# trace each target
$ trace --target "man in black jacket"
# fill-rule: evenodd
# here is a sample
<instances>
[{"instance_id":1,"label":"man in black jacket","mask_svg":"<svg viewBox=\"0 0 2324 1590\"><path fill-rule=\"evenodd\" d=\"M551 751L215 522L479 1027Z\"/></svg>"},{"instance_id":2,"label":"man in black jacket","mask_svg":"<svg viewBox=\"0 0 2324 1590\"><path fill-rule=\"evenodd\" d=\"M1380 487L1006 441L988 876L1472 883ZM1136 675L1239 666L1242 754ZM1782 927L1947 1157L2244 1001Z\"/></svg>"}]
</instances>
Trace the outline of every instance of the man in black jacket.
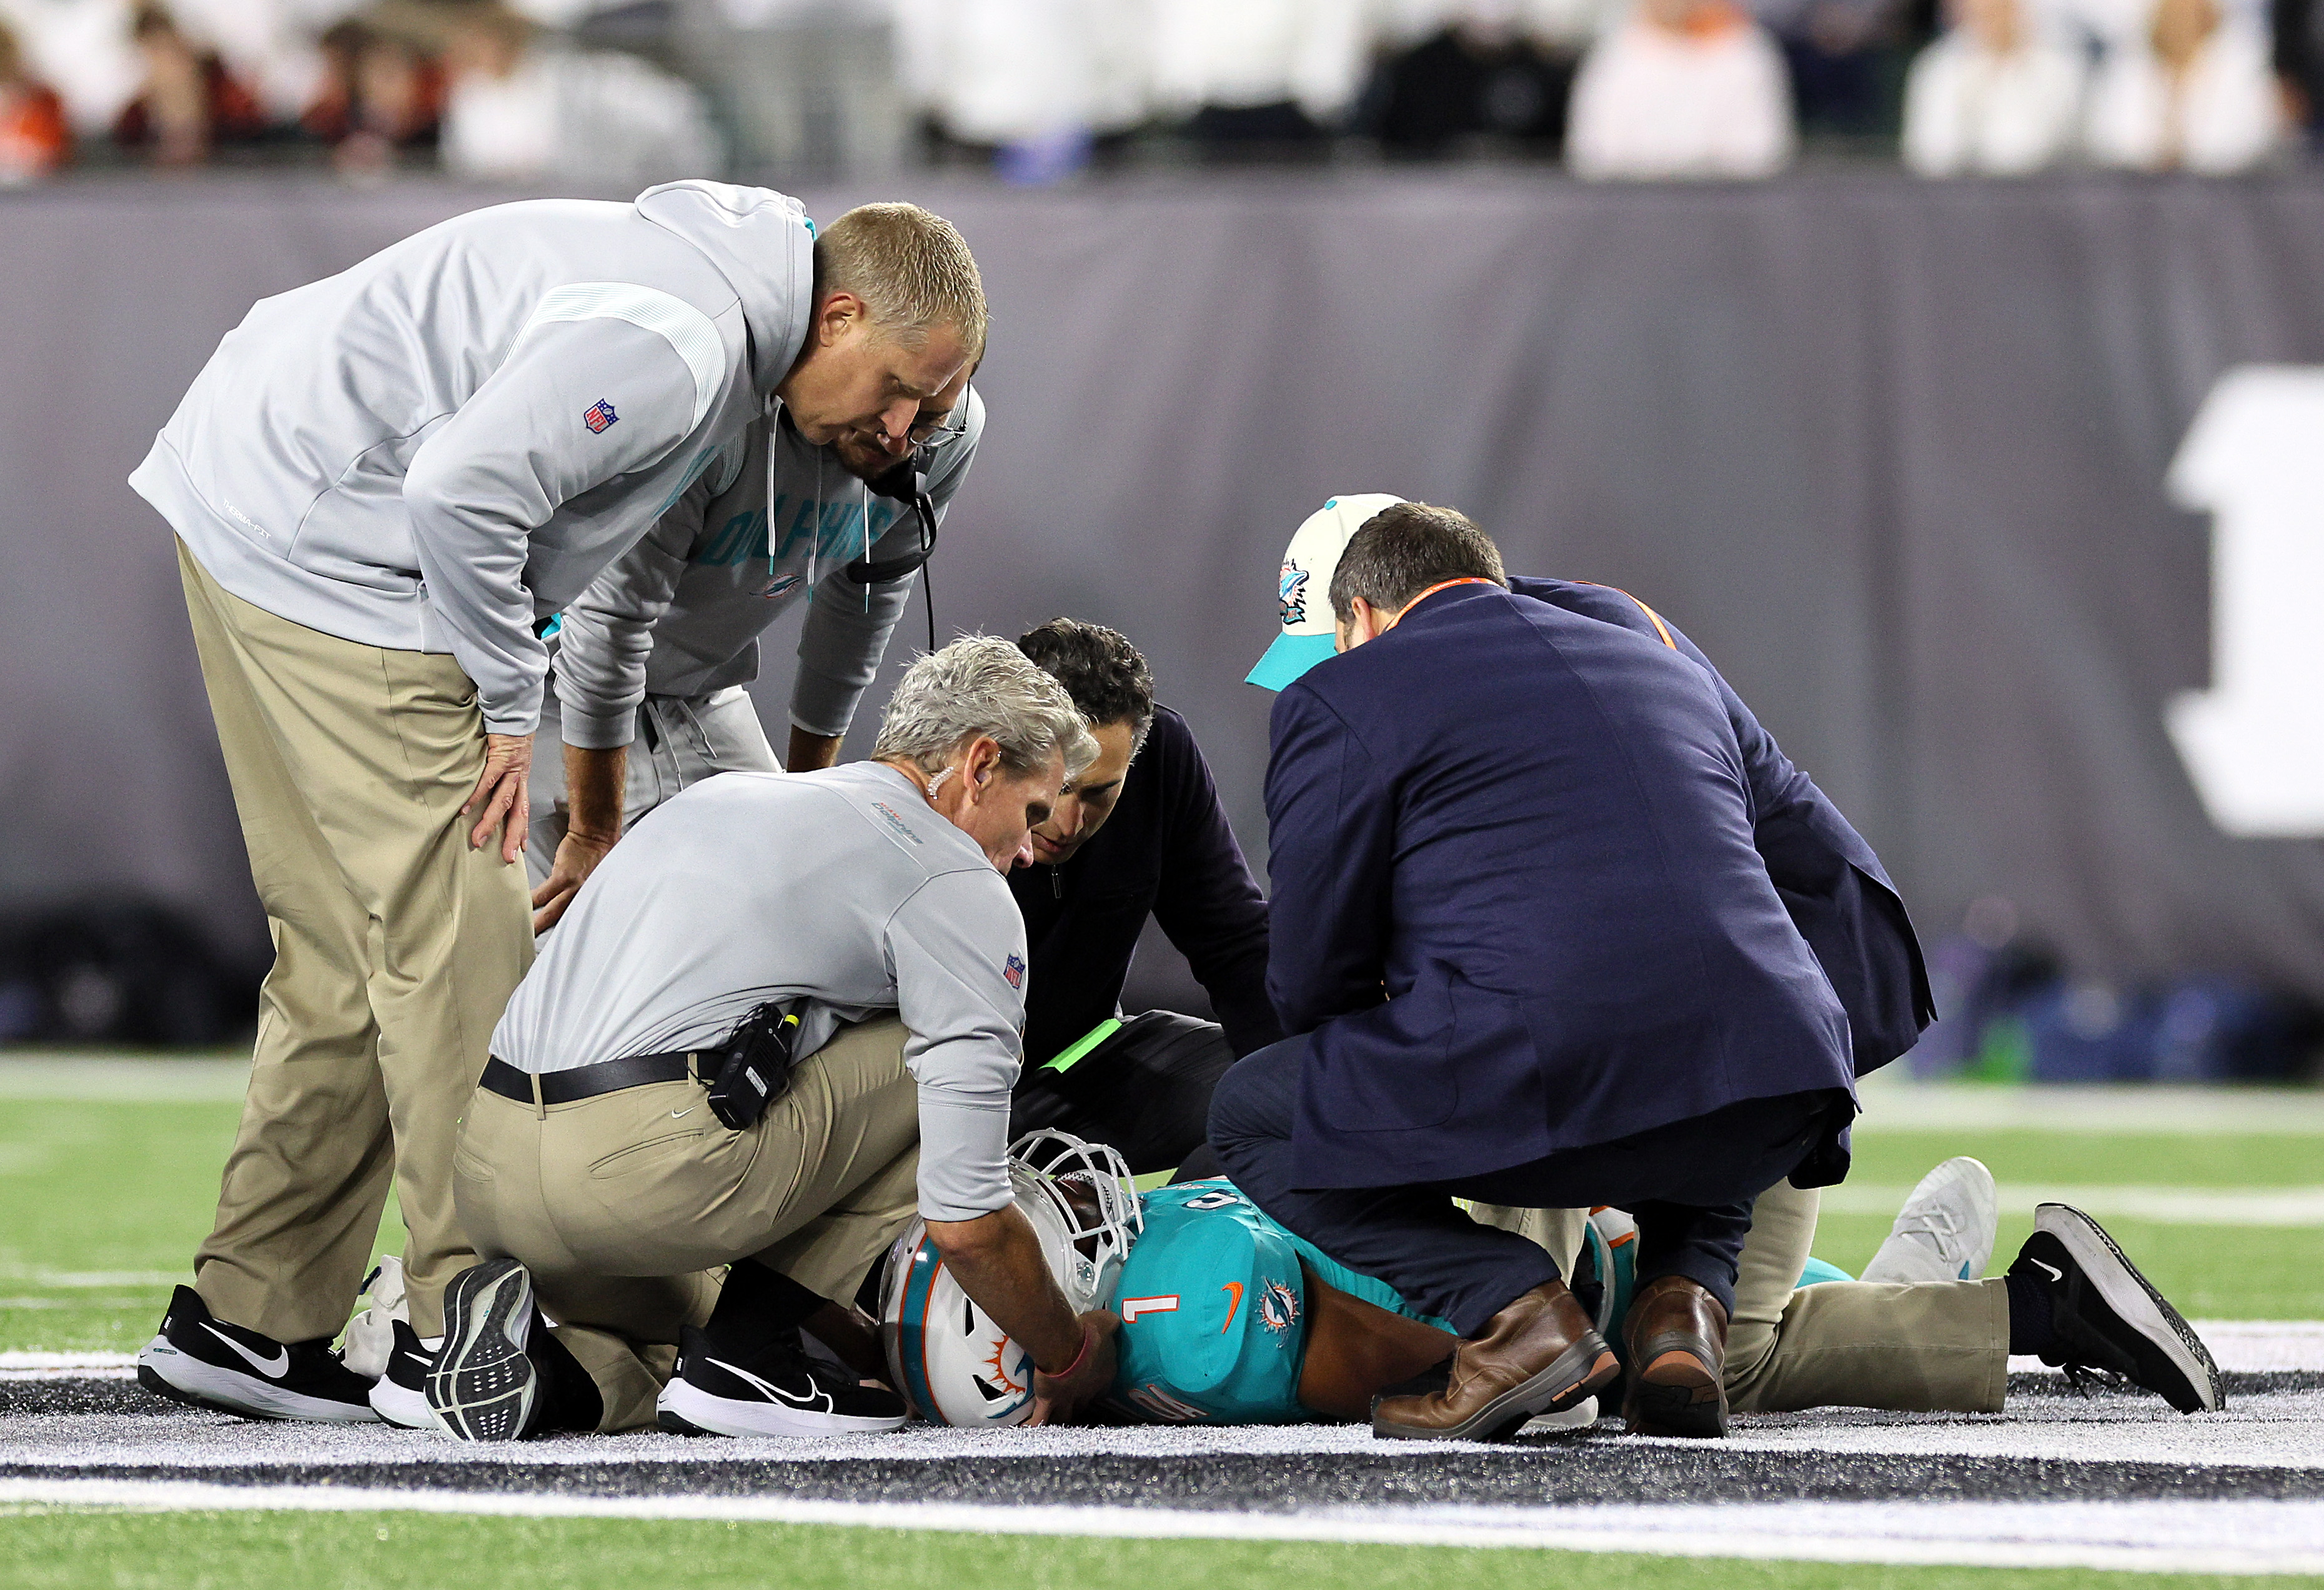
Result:
<instances>
[{"instance_id":1,"label":"man in black jacket","mask_svg":"<svg viewBox=\"0 0 2324 1590\"><path fill-rule=\"evenodd\" d=\"M1207 765L1184 718L1155 702L1150 668L1125 636L1103 627L1060 617L1020 636L1019 649L1064 685L1098 737L1102 754L1066 790L1049 820L1032 831L1037 862L1012 874L1010 882L1027 924L1030 957L1023 1071L1012 1115L1012 1132L1051 1125L1115 1146L1139 1174L1178 1167L1203 1143L1212 1087L1233 1060L1282 1037L1266 991L1267 906L1231 829ZM1118 1005L1133 953L1149 914L1185 957L1210 995L1219 1023L1157 1011L1124 1021Z\"/></svg>"}]
</instances>

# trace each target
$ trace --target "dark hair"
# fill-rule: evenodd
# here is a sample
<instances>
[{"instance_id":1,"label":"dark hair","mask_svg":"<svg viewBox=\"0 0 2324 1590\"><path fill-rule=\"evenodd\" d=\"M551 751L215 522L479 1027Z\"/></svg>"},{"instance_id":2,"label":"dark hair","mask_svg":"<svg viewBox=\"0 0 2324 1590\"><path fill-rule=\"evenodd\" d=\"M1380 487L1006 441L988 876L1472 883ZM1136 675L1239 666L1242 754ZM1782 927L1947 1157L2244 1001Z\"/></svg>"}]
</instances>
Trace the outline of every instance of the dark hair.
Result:
<instances>
[{"instance_id":1,"label":"dark hair","mask_svg":"<svg viewBox=\"0 0 2324 1590\"><path fill-rule=\"evenodd\" d=\"M1410 502L1391 505L1364 522L1342 552L1330 584L1329 598L1336 618L1343 623L1352 617L1352 601L1360 597L1384 613L1398 612L1430 586L1452 578L1480 578L1506 586L1504 566L1495 543L1471 521L1455 510Z\"/></svg>"},{"instance_id":2,"label":"dark hair","mask_svg":"<svg viewBox=\"0 0 2324 1590\"><path fill-rule=\"evenodd\" d=\"M1154 679L1148 662L1126 637L1113 629L1062 616L1035 627L1019 637L1016 644L1026 656L1061 683L1087 721L1093 726L1128 721L1132 727L1132 755L1142 748L1155 716Z\"/></svg>"}]
</instances>

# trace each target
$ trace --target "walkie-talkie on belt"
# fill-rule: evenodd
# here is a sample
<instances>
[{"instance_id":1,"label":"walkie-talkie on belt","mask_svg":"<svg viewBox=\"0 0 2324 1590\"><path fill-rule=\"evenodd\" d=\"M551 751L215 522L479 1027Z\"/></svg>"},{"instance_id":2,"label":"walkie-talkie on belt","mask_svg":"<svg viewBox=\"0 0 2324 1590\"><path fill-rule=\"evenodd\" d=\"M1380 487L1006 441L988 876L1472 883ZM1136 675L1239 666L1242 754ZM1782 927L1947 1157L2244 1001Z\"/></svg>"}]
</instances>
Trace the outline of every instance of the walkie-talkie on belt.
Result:
<instances>
[{"instance_id":1,"label":"walkie-talkie on belt","mask_svg":"<svg viewBox=\"0 0 2324 1590\"><path fill-rule=\"evenodd\" d=\"M720 1048L711 1052L718 1066L707 1091L707 1103L717 1118L730 1129L741 1132L757 1122L768 1107L788 1086L799 1022L798 1015L771 1001L752 1009Z\"/></svg>"}]
</instances>

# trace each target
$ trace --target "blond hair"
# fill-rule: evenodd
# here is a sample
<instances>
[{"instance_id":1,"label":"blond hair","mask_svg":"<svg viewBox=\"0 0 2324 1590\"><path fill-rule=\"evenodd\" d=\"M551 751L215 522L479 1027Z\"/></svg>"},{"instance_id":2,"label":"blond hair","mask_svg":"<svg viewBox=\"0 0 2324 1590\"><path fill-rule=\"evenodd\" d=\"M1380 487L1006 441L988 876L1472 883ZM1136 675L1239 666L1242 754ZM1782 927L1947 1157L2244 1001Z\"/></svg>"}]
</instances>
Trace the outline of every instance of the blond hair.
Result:
<instances>
[{"instance_id":1,"label":"blond hair","mask_svg":"<svg viewBox=\"0 0 2324 1590\"><path fill-rule=\"evenodd\" d=\"M964 237L949 221L909 203L873 203L849 209L817 235L814 247L815 291L817 305L829 294L844 290L865 303L872 323L909 347L919 347L933 327L947 327L958 332L972 363L982 356L987 330L987 309L979 271Z\"/></svg>"}]
</instances>

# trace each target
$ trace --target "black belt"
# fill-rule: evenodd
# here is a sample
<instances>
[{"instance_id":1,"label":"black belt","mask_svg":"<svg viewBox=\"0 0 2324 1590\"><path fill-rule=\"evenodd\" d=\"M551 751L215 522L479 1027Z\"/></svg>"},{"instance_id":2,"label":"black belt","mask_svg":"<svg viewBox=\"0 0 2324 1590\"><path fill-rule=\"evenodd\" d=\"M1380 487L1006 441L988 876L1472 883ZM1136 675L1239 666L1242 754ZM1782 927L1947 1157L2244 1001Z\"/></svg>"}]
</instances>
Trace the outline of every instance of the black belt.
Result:
<instances>
[{"instance_id":1,"label":"black belt","mask_svg":"<svg viewBox=\"0 0 2324 1590\"><path fill-rule=\"evenodd\" d=\"M545 1105L570 1103L631 1087L684 1079L692 1075L693 1050L622 1058L534 1077L494 1058L489 1058L479 1086L510 1100L529 1104L534 1102L537 1080L540 1102Z\"/></svg>"}]
</instances>

